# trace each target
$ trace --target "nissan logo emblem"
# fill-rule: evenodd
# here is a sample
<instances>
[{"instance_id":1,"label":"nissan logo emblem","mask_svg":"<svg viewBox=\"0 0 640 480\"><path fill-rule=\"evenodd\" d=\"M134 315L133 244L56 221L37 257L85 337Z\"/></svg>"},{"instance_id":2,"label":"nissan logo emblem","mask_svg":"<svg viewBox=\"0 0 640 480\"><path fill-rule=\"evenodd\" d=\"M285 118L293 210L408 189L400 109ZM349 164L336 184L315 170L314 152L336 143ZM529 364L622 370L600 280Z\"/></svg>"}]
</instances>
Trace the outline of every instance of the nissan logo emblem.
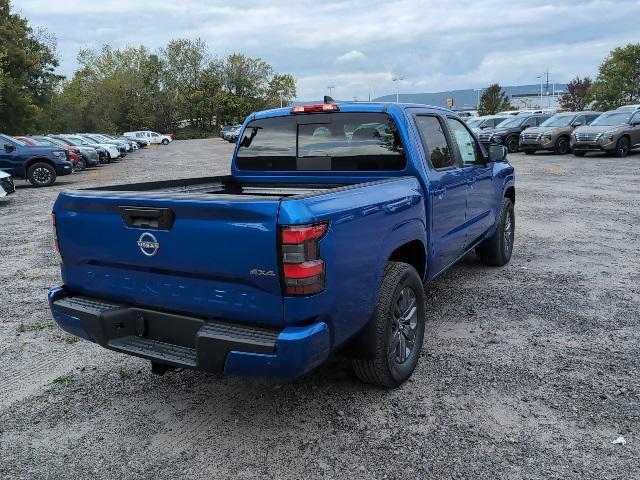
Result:
<instances>
[{"instance_id":1,"label":"nissan logo emblem","mask_svg":"<svg viewBox=\"0 0 640 480\"><path fill-rule=\"evenodd\" d=\"M141 251L144 255L149 257L153 256L159 251L160 245L154 235L148 232L144 232L140 237L137 244Z\"/></svg>"}]
</instances>

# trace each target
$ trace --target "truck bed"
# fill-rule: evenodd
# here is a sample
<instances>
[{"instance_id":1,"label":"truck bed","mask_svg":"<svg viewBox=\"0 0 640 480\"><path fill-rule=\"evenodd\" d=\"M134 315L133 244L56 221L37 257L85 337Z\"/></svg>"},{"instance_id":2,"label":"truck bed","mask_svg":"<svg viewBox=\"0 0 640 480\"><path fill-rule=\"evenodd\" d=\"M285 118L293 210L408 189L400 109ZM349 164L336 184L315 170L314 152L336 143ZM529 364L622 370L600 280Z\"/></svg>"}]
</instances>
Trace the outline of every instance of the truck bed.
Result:
<instances>
[{"instance_id":1,"label":"truck bed","mask_svg":"<svg viewBox=\"0 0 640 480\"><path fill-rule=\"evenodd\" d=\"M85 189L81 191L91 191L99 194L119 192L136 192L136 194L148 194L157 196L158 194L207 196L212 195L226 195L256 198L261 197L272 197L277 200L286 197L302 197L326 192L337 188L346 187L344 183L331 184L291 183L283 184L242 182L235 179L231 176L215 176L198 178L116 185Z\"/></svg>"}]
</instances>

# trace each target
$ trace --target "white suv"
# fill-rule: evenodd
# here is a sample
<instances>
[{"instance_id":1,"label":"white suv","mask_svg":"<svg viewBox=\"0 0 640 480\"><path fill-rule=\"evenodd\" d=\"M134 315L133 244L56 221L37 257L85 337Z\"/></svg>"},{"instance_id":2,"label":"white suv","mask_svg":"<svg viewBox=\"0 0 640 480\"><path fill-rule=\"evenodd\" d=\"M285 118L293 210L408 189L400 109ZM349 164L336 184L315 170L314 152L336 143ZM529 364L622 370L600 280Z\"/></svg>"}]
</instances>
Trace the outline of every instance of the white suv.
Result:
<instances>
[{"instance_id":1,"label":"white suv","mask_svg":"<svg viewBox=\"0 0 640 480\"><path fill-rule=\"evenodd\" d=\"M159 134L159 133L151 131L137 131L135 132L125 132L123 135L127 137L132 138L139 140L146 140L153 144L161 144L165 145L169 144L173 139L168 135Z\"/></svg>"}]
</instances>

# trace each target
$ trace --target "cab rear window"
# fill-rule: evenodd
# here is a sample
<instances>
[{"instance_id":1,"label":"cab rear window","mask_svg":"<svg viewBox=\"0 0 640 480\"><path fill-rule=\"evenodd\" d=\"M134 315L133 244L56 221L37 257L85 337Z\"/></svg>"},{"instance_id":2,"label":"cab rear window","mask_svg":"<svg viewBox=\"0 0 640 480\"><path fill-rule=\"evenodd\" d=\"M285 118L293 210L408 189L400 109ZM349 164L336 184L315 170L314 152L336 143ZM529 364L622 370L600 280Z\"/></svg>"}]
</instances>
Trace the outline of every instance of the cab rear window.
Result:
<instances>
[{"instance_id":1,"label":"cab rear window","mask_svg":"<svg viewBox=\"0 0 640 480\"><path fill-rule=\"evenodd\" d=\"M240 140L236 161L239 170L285 171L379 171L402 170L406 165L405 152L396 125L388 115L380 113L353 113L341 112L278 117L255 120L248 124Z\"/></svg>"}]
</instances>

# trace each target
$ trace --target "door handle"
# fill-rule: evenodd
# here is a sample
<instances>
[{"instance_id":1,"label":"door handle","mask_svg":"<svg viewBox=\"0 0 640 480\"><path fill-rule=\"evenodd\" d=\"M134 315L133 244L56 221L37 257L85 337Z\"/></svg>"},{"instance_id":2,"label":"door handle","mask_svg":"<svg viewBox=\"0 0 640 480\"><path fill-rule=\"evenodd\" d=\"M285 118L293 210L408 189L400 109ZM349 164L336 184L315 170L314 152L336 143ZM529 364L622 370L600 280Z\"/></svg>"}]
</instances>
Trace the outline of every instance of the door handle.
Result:
<instances>
[{"instance_id":1,"label":"door handle","mask_svg":"<svg viewBox=\"0 0 640 480\"><path fill-rule=\"evenodd\" d=\"M433 190L433 195L436 196L441 197L446 191L446 187L440 187Z\"/></svg>"}]
</instances>

